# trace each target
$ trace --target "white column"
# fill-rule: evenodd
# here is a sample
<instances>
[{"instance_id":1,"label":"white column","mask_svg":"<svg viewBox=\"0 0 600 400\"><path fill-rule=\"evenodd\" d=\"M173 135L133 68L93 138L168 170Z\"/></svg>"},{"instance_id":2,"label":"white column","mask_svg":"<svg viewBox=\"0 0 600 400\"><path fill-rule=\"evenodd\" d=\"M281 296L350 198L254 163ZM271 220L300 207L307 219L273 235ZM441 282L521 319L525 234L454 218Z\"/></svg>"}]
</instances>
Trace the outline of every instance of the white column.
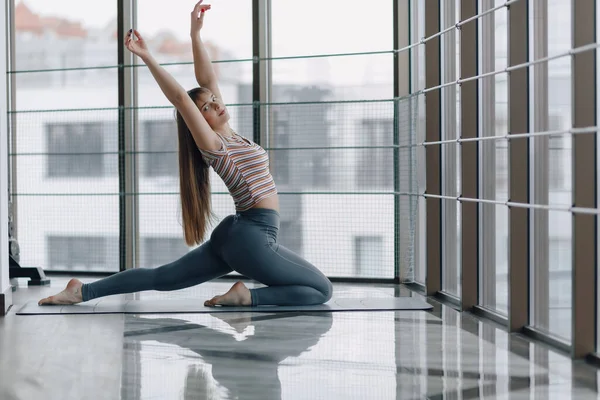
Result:
<instances>
[{"instance_id":1,"label":"white column","mask_svg":"<svg viewBox=\"0 0 600 400\"><path fill-rule=\"evenodd\" d=\"M0 75L3 79L0 79L0 120L0 306L0 315L4 315L6 311L11 304L11 289L9 279L9 260L8 237L8 136L7 113L7 90L6 77L7 72L6 68L7 60L6 29L0 29ZM3 26L5 26L6 16L6 7L0 7L0 21L3 21Z\"/></svg>"}]
</instances>

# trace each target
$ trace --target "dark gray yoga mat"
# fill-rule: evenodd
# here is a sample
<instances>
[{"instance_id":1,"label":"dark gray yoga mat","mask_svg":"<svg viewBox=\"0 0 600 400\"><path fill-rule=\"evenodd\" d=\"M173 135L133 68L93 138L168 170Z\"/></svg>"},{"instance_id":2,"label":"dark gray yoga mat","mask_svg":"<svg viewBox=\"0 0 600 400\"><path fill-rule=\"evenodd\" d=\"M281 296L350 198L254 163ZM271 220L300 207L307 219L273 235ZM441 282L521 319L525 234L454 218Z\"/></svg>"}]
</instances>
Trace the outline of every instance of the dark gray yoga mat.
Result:
<instances>
[{"instance_id":1,"label":"dark gray yoga mat","mask_svg":"<svg viewBox=\"0 0 600 400\"><path fill-rule=\"evenodd\" d=\"M38 306L37 302L29 302L22 306L15 314L20 315L44 315L67 314L150 314L177 313L206 313L229 312L322 312L345 311L382 311L405 310L427 310L433 307L423 300L413 297L386 297L384 298L344 298L332 299L326 304L314 306L269 306L247 307L205 307L202 299L166 299L122 300L108 300L104 299L68 306L52 305Z\"/></svg>"}]
</instances>

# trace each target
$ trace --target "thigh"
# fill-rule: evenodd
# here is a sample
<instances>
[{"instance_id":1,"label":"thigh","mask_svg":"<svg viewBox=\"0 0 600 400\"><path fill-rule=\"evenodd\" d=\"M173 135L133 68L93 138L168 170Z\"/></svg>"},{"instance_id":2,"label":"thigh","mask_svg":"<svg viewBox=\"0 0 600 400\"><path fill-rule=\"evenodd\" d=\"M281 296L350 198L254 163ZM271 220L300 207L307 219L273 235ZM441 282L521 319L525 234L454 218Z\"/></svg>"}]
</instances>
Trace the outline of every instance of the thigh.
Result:
<instances>
[{"instance_id":1,"label":"thigh","mask_svg":"<svg viewBox=\"0 0 600 400\"><path fill-rule=\"evenodd\" d=\"M227 274L232 270L222 258L216 253L210 240L209 240L172 263L167 264L156 269L156 285L159 289L164 288L171 290L192 286L214 279Z\"/></svg>"},{"instance_id":2,"label":"thigh","mask_svg":"<svg viewBox=\"0 0 600 400\"><path fill-rule=\"evenodd\" d=\"M231 243L232 248L228 246L224 259L233 269L241 274L269 286L298 285L312 287L324 293L328 292L332 288L329 280L319 269L297 254L277 243L276 238L266 230L256 229L249 229L242 240L236 240Z\"/></svg>"}]
</instances>

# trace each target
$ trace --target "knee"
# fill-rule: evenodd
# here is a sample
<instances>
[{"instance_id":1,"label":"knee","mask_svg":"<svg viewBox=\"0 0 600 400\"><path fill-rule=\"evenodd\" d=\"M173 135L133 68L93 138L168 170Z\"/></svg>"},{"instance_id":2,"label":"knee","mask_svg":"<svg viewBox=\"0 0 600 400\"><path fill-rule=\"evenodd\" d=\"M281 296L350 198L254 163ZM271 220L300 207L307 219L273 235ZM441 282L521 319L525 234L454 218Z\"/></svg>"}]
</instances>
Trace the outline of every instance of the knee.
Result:
<instances>
[{"instance_id":1,"label":"knee","mask_svg":"<svg viewBox=\"0 0 600 400\"><path fill-rule=\"evenodd\" d=\"M323 296L323 303L325 303L332 299L333 291L333 286L331 282L328 278L325 278L326 282L326 284L324 288L321 292Z\"/></svg>"}]
</instances>

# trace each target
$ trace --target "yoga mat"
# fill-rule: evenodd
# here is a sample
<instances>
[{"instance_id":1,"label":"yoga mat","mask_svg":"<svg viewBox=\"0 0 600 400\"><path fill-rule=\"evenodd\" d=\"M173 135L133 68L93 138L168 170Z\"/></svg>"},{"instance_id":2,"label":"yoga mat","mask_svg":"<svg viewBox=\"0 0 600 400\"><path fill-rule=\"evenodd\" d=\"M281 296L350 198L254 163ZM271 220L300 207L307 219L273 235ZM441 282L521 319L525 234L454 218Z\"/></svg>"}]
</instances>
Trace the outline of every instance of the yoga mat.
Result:
<instances>
[{"instance_id":1,"label":"yoga mat","mask_svg":"<svg viewBox=\"0 0 600 400\"><path fill-rule=\"evenodd\" d=\"M177 313L208 313L231 312L264 312L268 313L281 312L323 312L346 311L383 311L406 310L426 310L434 308L423 300L413 297L390 297L388 298L344 298L332 299L327 304L312 306L281 306L231 307L227 306L207 307L203 305L204 300L198 299L163 299L125 300L111 300L101 299L75 305L50 305L38 306L37 302L29 302L23 305L15 314L20 315L41 315L74 314L150 314Z\"/></svg>"}]
</instances>

